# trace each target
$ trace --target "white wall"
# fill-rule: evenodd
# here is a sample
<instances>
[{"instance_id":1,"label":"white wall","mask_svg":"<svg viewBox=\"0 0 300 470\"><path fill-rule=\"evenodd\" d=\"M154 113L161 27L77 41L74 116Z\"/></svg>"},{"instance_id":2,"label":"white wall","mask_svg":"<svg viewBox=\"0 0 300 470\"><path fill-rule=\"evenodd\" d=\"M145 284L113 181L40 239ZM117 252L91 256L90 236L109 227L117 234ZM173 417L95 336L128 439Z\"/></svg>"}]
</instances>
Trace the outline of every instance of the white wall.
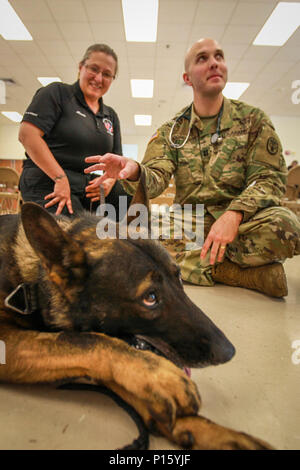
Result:
<instances>
[{"instance_id":1,"label":"white wall","mask_svg":"<svg viewBox=\"0 0 300 470\"><path fill-rule=\"evenodd\" d=\"M16 160L25 158L23 146L18 142L19 123L15 125L4 125L0 126L0 159L14 159Z\"/></svg>"}]
</instances>

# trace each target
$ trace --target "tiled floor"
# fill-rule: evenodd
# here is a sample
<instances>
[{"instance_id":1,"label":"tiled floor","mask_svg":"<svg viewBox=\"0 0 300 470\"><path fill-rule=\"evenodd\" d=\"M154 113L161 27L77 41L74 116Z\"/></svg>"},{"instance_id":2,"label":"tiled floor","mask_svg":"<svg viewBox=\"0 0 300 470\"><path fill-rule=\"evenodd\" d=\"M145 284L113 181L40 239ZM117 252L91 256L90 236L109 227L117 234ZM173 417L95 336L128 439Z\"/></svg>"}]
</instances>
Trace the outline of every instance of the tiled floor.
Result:
<instances>
[{"instance_id":1,"label":"tiled floor","mask_svg":"<svg viewBox=\"0 0 300 470\"><path fill-rule=\"evenodd\" d=\"M300 257L285 262L290 294L285 300L272 299L253 291L219 285L212 288L185 286L186 292L226 334L236 347L236 354L232 361L224 365L192 371L192 378L197 383L203 402L202 414L219 423L260 437L279 449L300 449ZM130 418L107 397L90 392L59 391L45 386L32 387L0 385L0 449L114 449L130 442L136 437L136 429ZM151 449L175 449L166 439L151 437ZM299 340L298 354L292 343Z\"/></svg>"}]
</instances>

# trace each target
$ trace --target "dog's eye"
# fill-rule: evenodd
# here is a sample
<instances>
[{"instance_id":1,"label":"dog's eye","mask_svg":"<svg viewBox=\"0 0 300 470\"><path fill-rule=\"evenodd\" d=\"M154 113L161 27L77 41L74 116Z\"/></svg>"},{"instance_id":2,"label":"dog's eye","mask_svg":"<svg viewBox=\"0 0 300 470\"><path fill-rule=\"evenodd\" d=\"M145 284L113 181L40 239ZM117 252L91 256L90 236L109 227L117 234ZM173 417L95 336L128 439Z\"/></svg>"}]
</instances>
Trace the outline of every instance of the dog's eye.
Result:
<instances>
[{"instance_id":1,"label":"dog's eye","mask_svg":"<svg viewBox=\"0 0 300 470\"><path fill-rule=\"evenodd\" d=\"M143 301L144 305L148 307L153 307L157 305L158 301L157 297L154 291L151 291L144 296Z\"/></svg>"}]
</instances>

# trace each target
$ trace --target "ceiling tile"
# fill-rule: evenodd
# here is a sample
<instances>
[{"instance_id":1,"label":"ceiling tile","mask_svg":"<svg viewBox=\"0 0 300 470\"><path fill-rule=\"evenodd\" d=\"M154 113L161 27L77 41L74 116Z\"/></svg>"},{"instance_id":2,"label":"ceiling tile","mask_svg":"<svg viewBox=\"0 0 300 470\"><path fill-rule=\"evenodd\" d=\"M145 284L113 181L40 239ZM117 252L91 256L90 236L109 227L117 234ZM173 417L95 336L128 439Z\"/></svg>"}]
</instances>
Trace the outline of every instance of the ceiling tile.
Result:
<instances>
[{"instance_id":1,"label":"ceiling tile","mask_svg":"<svg viewBox=\"0 0 300 470\"><path fill-rule=\"evenodd\" d=\"M263 68L264 67L264 63L260 61L241 60L234 69L234 72L230 74L229 79L229 81L246 82L250 82L255 79L258 74Z\"/></svg>"},{"instance_id":2,"label":"ceiling tile","mask_svg":"<svg viewBox=\"0 0 300 470\"><path fill-rule=\"evenodd\" d=\"M88 21L86 10L81 0L47 0L47 4L53 16L57 22L79 22Z\"/></svg>"},{"instance_id":3,"label":"ceiling tile","mask_svg":"<svg viewBox=\"0 0 300 470\"><path fill-rule=\"evenodd\" d=\"M26 22L26 26L27 26L34 40L38 42L38 41L43 40L57 40L62 39L61 31L58 27L53 21L49 22L34 22L30 21Z\"/></svg>"},{"instance_id":4,"label":"ceiling tile","mask_svg":"<svg viewBox=\"0 0 300 470\"><path fill-rule=\"evenodd\" d=\"M254 1L239 2L239 3L234 10L230 20L231 24L236 25L256 25L260 27L263 25L272 12L274 7L272 2L270 3L258 2L254 0Z\"/></svg>"},{"instance_id":5,"label":"ceiling tile","mask_svg":"<svg viewBox=\"0 0 300 470\"><path fill-rule=\"evenodd\" d=\"M257 61L268 62L278 51L278 47L272 46L256 46L251 44L246 51L243 56L243 59L248 60L253 60Z\"/></svg>"},{"instance_id":6,"label":"ceiling tile","mask_svg":"<svg viewBox=\"0 0 300 470\"><path fill-rule=\"evenodd\" d=\"M94 17L94 21L90 22L90 27L94 38L94 42L99 43L108 43L111 41L125 41L125 33L123 23L119 22L96 22Z\"/></svg>"},{"instance_id":7,"label":"ceiling tile","mask_svg":"<svg viewBox=\"0 0 300 470\"><path fill-rule=\"evenodd\" d=\"M83 3L86 9L89 21L91 22L98 21L102 23L113 23L115 22L119 23L123 23L123 15L122 10L121 1L117 0L83 0Z\"/></svg>"},{"instance_id":8,"label":"ceiling tile","mask_svg":"<svg viewBox=\"0 0 300 470\"><path fill-rule=\"evenodd\" d=\"M70 50L67 44L64 40L52 40L50 41L39 41L39 46L41 50L48 57L53 57L55 58L58 54L61 56L66 55L64 56L70 55Z\"/></svg>"},{"instance_id":9,"label":"ceiling tile","mask_svg":"<svg viewBox=\"0 0 300 470\"><path fill-rule=\"evenodd\" d=\"M70 51L70 52L76 63L79 63L82 59L87 49L91 44L91 41L85 40L65 40L66 44Z\"/></svg>"},{"instance_id":10,"label":"ceiling tile","mask_svg":"<svg viewBox=\"0 0 300 470\"><path fill-rule=\"evenodd\" d=\"M180 24L190 24L193 22L198 5L199 2L195 0L186 0L183 2L176 2L169 0L164 0L159 2L158 22L164 24L173 24L171 23Z\"/></svg>"},{"instance_id":11,"label":"ceiling tile","mask_svg":"<svg viewBox=\"0 0 300 470\"><path fill-rule=\"evenodd\" d=\"M128 58L128 62L130 73L133 69L139 71L139 73L144 74L145 70L151 71L151 75L150 78L152 78L154 69L155 59L154 57L148 57L144 58L140 57L133 57L129 56ZM135 77L138 78L140 77Z\"/></svg>"},{"instance_id":12,"label":"ceiling tile","mask_svg":"<svg viewBox=\"0 0 300 470\"><path fill-rule=\"evenodd\" d=\"M35 22L39 23L40 22L49 22L53 21L52 15L45 0L9 0L12 6L18 15L24 23L28 23Z\"/></svg>"},{"instance_id":13,"label":"ceiling tile","mask_svg":"<svg viewBox=\"0 0 300 470\"><path fill-rule=\"evenodd\" d=\"M198 7L194 22L197 24L205 24L224 25L228 24L232 15L237 4L237 1L220 1L198 1Z\"/></svg>"},{"instance_id":14,"label":"ceiling tile","mask_svg":"<svg viewBox=\"0 0 300 470\"><path fill-rule=\"evenodd\" d=\"M226 29L222 37L221 42L223 44L229 43L244 44L251 44L259 31L259 28L255 26L230 25L229 25Z\"/></svg>"},{"instance_id":15,"label":"ceiling tile","mask_svg":"<svg viewBox=\"0 0 300 470\"><path fill-rule=\"evenodd\" d=\"M90 26L88 22L60 22L59 27L62 35L67 41L78 40L83 40L88 41L92 44L94 41L93 35Z\"/></svg>"},{"instance_id":16,"label":"ceiling tile","mask_svg":"<svg viewBox=\"0 0 300 470\"><path fill-rule=\"evenodd\" d=\"M185 54L187 49L185 42L181 43L182 42L171 41L171 40L166 43L162 41L157 43L157 53L156 55L157 59L163 60L170 60L174 61L178 63L183 63Z\"/></svg>"},{"instance_id":17,"label":"ceiling tile","mask_svg":"<svg viewBox=\"0 0 300 470\"><path fill-rule=\"evenodd\" d=\"M225 31L226 27L223 23L223 25L217 24L219 25L213 24L204 24L198 23L196 22L193 26L190 32L190 34L188 40L189 45L190 45L202 38L212 38L219 42L220 42L222 38Z\"/></svg>"},{"instance_id":18,"label":"ceiling tile","mask_svg":"<svg viewBox=\"0 0 300 470\"><path fill-rule=\"evenodd\" d=\"M127 42L127 50L128 56L133 57L154 57L156 54L156 43L137 43Z\"/></svg>"},{"instance_id":19,"label":"ceiling tile","mask_svg":"<svg viewBox=\"0 0 300 470\"><path fill-rule=\"evenodd\" d=\"M191 29L191 24L159 23L157 31L157 42L160 43L164 42L164 43L168 44L171 42L186 43L189 37Z\"/></svg>"}]
</instances>

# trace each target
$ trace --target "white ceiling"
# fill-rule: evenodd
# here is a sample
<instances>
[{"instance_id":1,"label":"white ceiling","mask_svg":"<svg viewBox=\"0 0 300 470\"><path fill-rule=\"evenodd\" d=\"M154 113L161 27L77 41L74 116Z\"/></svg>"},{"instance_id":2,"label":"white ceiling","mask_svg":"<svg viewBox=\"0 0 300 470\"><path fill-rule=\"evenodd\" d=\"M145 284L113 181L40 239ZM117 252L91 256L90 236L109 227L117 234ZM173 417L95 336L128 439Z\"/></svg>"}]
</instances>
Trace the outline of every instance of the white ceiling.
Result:
<instances>
[{"instance_id":1,"label":"white ceiling","mask_svg":"<svg viewBox=\"0 0 300 470\"><path fill-rule=\"evenodd\" d=\"M8 41L0 37L0 78L13 78L17 85L7 86L7 103L0 106L0 110L24 112L36 90L41 86L36 76L58 76L65 82L72 83L76 80L78 63L89 45L98 42L106 43L115 49L119 58L119 75L104 98L105 102L116 110L120 118L123 139L126 143L126 136L151 136L157 127L193 99L190 88L183 85L182 75L184 54L189 46L200 37L213 37L221 43L228 64L230 81L250 81L250 86L240 99L261 108L269 115L300 116L300 106L292 103L292 82L300 78L300 27L283 47L252 46L252 42L266 20L278 2L273 0L160 0L159 7L157 43L126 43L123 22L121 0L10 0L11 4L32 35L34 41ZM131 98L130 83L131 78L154 78L154 99ZM135 127L133 114L153 114L152 127ZM0 125L7 125L10 121L0 114Z\"/></svg>"}]
</instances>

